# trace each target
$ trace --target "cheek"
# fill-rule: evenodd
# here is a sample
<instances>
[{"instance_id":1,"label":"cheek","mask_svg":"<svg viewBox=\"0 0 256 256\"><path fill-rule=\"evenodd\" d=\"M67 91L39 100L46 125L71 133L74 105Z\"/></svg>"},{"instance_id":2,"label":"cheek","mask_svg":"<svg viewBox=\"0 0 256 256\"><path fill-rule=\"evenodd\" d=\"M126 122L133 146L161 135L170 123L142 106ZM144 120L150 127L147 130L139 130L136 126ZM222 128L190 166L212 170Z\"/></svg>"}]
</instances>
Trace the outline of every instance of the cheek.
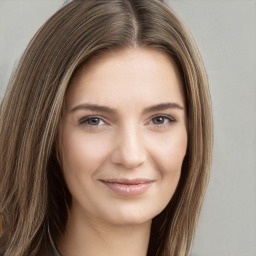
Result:
<instances>
[{"instance_id":1,"label":"cheek","mask_svg":"<svg viewBox=\"0 0 256 256\"><path fill-rule=\"evenodd\" d=\"M174 192L177 186L180 177L182 164L186 153L187 147L187 133L185 129L181 130L177 133L173 134L173 136L168 135L159 143L154 145L158 145L152 154L159 174L162 188L170 198Z\"/></svg>"},{"instance_id":2,"label":"cheek","mask_svg":"<svg viewBox=\"0 0 256 256\"><path fill-rule=\"evenodd\" d=\"M163 172L167 172L181 168L182 163L186 153L187 147L187 133L185 128L181 128L179 129L178 129L172 133L168 134L168 133L163 136L161 136L161 140L157 138L154 139L157 140L152 143L155 147L151 149L152 153L152 155L154 155L156 161L160 166L161 164L161 169Z\"/></svg>"},{"instance_id":3,"label":"cheek","mask_svg":"<svg viewBox=\"0 0 256 256\"><path fill-rule=\"evenodd\" d=\"M103 139L95 139L95 136L90 136L86 135L83 131L74 129L72 130L65 129L62 131L61 144L61 155L63 171L67 186L72 194L77 194L80 188L84 188L82 189L90 188L92 182L97 171L106 159L107 153L107 147L103 147Z\"/></svg>"},{"instance_id":4,"label":"cheek","mask_svg":"<svg viewBox=\"0 0 256 256\"><path fill-rule=\"evenodd\" d=\"M62 156L63 168L74 171L82 171L91 169L95 169L97 165L99 165L104 158L107 153L106 147L103 147L102 139L95 139L94 136L86 136L86 134L80 131L69 132L64 130L63 133L61 146Z\"/></svg>"},{"instance_id":5,"label":"cheek","mask_svg":"<svg viewBox=\"0 0 256 256\"><path fill-rule=\"evenodd\" d=\"M79 129L67 129L70 127L66 126L62 131L61 142L61 155L63 174L68 188L74 200L79 202L90 201L91 191L94 191L95 176L108 155L107 146L103 146L103 144L108 145L107 141L102 138L96 138L96 135L90 134L90 136Z\"/></svg>"}]
</instances>

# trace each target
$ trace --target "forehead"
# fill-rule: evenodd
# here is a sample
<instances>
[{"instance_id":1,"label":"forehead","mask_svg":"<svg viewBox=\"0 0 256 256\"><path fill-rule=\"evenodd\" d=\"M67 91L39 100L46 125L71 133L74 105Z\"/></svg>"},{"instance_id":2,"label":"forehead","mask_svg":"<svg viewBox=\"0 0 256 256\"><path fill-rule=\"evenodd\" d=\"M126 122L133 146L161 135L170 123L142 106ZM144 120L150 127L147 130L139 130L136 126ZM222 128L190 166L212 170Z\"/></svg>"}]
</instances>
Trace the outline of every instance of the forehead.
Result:
<instances>
[{"instance_id":1,"label":"forehead","mask_svg":"<svg viewBox=\"0 0 256 256\"><path fill-rule=\"evenodd\" d=\"M97 101L93 103L117 104L128 101L129 99L130 103L145 102L145 104L151 104L160 100L164 102L171 101L178 101L179 104L184 104L183 87L181 80L180 75L176 66L169 56L162 52L148 48L144 49L138 48L131 48L116 52L112 52L100 57L93 59L86 64L76 73L71 82L66 96L66 100L68 105L83 103L87 101Z\"/></svg>"}]
</instances>

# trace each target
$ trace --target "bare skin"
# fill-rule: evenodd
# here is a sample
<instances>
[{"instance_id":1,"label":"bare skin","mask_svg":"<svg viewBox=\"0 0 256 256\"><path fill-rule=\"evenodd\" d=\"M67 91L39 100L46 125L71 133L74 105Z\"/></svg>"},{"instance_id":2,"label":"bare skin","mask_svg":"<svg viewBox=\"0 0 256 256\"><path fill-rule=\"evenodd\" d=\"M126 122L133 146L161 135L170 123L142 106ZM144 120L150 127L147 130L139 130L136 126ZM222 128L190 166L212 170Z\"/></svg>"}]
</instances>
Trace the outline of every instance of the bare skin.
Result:
<instances>
[{"instance_id":1,"label":"bare skin","mask_svg":"<svg viewBox=\"0 0 256 256\"><path fill-rule=\"evenodd\" d=\"M183 160L186 153L187 143L186 112L182 86L177 69L169 57L158 51L151 49L132 48L104 56L90 62L76 74L72 81L66 97L66 107L60 127L60 134L61 156L64 175L72 197L72 204L65 234L56 244L62 256L129 256L146 256L149 240L152 219L164 209L170 200L178 184Z\"/></svg>"},{"instance_id":2,"label":"bare skin","mask_svg":"<svg viewBox=\"0 0 256 256\"><path fill-rule=\"evenodd\" d=\"M92 220L88 221L87 219L85 224L84 216L80 216L84 220L82 224L79 218L77 218L73 221L70 217L71 223L69 223L65 235L59 244L58 248L60 249L61 255L65 256L82 255L87 255L104 256L111 255L116 256L123 255L121 256L137 255L146 256L150 232L150 226L151 222L147 222L139 225L129 226L117 226L109 225L106 223L93 222Z\"/></svg>"}]
</instances>

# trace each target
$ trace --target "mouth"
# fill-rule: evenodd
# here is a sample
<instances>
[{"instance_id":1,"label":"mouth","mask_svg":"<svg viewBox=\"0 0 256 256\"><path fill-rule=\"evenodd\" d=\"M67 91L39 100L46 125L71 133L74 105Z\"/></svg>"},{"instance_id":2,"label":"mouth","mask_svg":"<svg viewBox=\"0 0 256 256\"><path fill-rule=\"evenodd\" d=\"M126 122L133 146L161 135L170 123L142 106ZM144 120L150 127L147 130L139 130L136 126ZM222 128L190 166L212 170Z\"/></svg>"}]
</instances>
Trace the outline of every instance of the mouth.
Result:
<instances>
[{"instance_id":1,"label":"mouth","mask_svg":"<svg viewBox=\"0 0 256 256\"><path fill-rule=\"evenodd\" d=\"M100 180L101 182L111 190L116 193L123 196L133 196L142 194L146 192L152 185L155 181L153 180L141 178L137 178L133 179L108 179Z\"/></svg>"}]
</instances>

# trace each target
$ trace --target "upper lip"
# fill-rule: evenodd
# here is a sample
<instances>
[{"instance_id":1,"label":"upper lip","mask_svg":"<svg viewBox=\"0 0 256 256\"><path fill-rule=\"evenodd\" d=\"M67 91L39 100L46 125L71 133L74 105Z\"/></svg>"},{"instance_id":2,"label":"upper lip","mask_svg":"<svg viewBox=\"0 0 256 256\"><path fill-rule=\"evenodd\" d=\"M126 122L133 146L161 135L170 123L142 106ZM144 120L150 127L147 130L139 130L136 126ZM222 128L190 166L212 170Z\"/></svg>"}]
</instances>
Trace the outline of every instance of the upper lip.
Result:
<instances>
[{"instance_id":1,"label":"upper lip","mask_svg":"<svg viewBox=\"0 0 256 256\"><path fill-rule=\"evenodd\" d=\"M154 181L153 179L143 178L110 178L108 179L102 179L99 181L110 183L116 183L120 184L133 185L149 183Z\"/></svg>"}]
</instances>

